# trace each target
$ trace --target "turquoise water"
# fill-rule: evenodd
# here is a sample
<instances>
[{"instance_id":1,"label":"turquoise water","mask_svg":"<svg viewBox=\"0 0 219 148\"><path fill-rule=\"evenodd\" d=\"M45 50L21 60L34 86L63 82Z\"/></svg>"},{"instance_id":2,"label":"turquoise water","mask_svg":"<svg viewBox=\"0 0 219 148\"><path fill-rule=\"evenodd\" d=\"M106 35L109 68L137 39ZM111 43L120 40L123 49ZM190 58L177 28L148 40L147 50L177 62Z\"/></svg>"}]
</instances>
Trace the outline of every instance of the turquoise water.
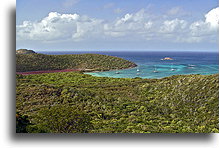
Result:
<instances>
[{"instance_id":1,"label":"turquoise water","mask_svg":"<svg viewBox=\"0 0 219 148\"><path fill-rule=\"evenodd\" d=\"M218 73L218 66L216 65L197 65L193 66L185 65L174 65L170 64L172 65L156 65L156 68L153 67L155 66L147 65L139 65L139 66L135 68L122 70L110 71L103 72L87 73L85 74L89 74L94 76L103 77L125 78L133 78L137 77L146 78L161 78L174 75L179 75L184 74L182 75L189 74L204 74L202 75L214 74ZM157 72L153 72L155 68ZM119 74L116 73L120 72L119 73Z\"/></svg>"},{"instance_id":2,"label":"turquoise water","mask_svg":"<svg viewBox=\"0 0 219 148\"><path fill-rule=\"evenodd\" d=\"M218 66L219 60L218 53L204 52L118 52L110 52L98 51L82 52L68 51L62 52L44 52L44 54L73 54L94 53L115 56L123 58L133 62L137 64L138 66L134 68L121 70L90 73L86 73L94 76L103 77L126 78L133 78L137 77L146 78L161 78L170 76L175 75L198 74L206 75L219 73ZM175 60L160 60L165 57L170 57ZM156 70L158 72L153 72ZM139 69L139 71L136 70Z\"/></svg>"},{"instance_id":3,"label":"turquoise water","mask_svg":"<svg viewBox=\"0 0 219 148\"><path fill-rule=\"evenodd\" d=\"M203 53L185 52L181 53L171 52L142 52L138 53L118 53L114 53L110 55L121 57L134 62L138 65L137 67L130 69L119 70L113 71L98 72L92 73L86 73L94 76L103 77L126 78L133 78L137 77L146 78L161 78L170 76L175 75L198 74L207 75L211 74L215 74L219 72L218 67L218 54L216 53ZM175 60L160 60L165 57L170 57L174 59Z\"/></svg>"}]
</instances>

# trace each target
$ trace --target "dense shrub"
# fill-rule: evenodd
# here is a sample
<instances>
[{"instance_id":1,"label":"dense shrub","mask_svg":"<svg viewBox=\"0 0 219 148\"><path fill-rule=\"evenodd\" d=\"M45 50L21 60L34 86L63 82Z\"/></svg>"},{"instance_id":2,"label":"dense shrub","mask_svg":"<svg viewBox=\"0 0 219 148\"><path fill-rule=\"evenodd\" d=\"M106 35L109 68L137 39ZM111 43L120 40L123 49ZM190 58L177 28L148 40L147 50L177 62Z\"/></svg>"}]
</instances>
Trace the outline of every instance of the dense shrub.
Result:
<instances>
[{"instance_id":1,"label":"dense shrub","mask_svg":"<svg viewBox=\"0 0 219 148\"><path fill-rule=\"evenodd\" d=\"M23 76L17 75L16 100L17 111L23 114L27 114L30 120L39 131L52 132L78 132L101 133L191 133L202 133L219 132L219 112L218 108L219 104L219 82L218 75L183 75L173 76L161 79L140 79L96 77L76 72L64 72L62 73L55 73ZM37 130L31 130L28 132L36 132Z\"/></svg>"},{"instance_id":2,"label":"dense shrub","mask_svg":"<svg viewBox=\"0 0 219 148\"><path fill-rule=\"evenodd\" d=\"M34 123L35 121L37 124L37 130L44 131L48 133L88 133L93 127L91 123L91 121L90 116L83 111L80 111L76 108L69 106L61 105L58 105L47 108L44 108L40 110L34 119Z\"/></svg>"}]
</instances>

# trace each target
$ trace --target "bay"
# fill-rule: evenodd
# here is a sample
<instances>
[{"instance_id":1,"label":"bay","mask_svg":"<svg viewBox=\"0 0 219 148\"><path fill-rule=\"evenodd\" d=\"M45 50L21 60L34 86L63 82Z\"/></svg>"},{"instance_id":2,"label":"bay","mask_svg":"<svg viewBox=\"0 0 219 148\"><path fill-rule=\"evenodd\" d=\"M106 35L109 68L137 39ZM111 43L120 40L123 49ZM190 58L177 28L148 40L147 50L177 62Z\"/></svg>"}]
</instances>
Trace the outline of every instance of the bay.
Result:
<instances>
[{"instance_id":1,"label":"bay","mask_svg":"<svg viewBox=\"0 0 219 148\"><path fill-rule=\"evenodd\" d=\"M145 51L147 52L140 51L136 52L124 51L118 51L114 52L108 51L52 51L48 52L41 52L39 53L55 55L62 54L84 54L86 53L101 54L120 57L133 62L137 64L138 66L134 68L121 70L117 70L100 72L92 72L86 73L94 76L103 77L126 78L133 78L137 77L146 78L161 78L170 76L174 75L197 74L207 75L211 74L215 74L219 72L218 68L219 64L219 57L217 52L160 52ZM160 60L166 57L170 57L174 60Z\"/></svg>"}]
</instances>

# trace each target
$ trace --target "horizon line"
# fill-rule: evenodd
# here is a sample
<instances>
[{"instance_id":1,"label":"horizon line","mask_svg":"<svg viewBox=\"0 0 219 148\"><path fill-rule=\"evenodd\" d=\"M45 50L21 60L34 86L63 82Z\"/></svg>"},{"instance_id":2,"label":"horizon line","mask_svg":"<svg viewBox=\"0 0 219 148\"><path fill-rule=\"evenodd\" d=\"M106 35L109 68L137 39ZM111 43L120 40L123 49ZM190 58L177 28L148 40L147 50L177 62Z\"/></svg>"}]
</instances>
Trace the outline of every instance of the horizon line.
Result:
<instances>
[{"instance_id":1,"label":"horizon line","mask_svg":"<svg viewBox=\"0 0 219 148\"><path fill-rule=\"evenodd\" d=\"M215 51L199 50L200 51L194 50L181 50L177 51L173 50L155 50L157 51L151 50L146 50L148 51L142 50L138 50L134 51L128 50L52 50L46 51L40 50L35 52L210 52L219 53L219 50Z\"/></svg>"}]
</instances>

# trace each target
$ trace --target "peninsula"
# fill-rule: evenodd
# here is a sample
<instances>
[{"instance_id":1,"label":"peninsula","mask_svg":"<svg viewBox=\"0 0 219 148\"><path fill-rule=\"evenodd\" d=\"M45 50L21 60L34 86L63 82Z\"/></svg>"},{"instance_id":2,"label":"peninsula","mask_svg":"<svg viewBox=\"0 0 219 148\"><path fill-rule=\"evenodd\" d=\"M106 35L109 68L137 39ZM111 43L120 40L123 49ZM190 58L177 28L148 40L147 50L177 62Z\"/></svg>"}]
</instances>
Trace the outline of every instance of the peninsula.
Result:
<instances>
[{"instance_id":1,"label":"peninsula","mask_svg":"<svg viewBox=\"0 0 219 148\"><path fill-rule=\"evenodd\" d=\"M117 57L105 55L97 54L86 54L56 55L51 55L41 54L34 52L30 52L26 50L24 51L23 49L16 52L20 54L16 54L16 72L30 72L32 71L36 73L36 71L41 71L46 73L50 71L53 72L58 72L58 70L63 71L81 71L85 72L92 71L105 71L123 69L135 67L137 66L136 64L130 61Z\"/></svg>"}]
</instances>

